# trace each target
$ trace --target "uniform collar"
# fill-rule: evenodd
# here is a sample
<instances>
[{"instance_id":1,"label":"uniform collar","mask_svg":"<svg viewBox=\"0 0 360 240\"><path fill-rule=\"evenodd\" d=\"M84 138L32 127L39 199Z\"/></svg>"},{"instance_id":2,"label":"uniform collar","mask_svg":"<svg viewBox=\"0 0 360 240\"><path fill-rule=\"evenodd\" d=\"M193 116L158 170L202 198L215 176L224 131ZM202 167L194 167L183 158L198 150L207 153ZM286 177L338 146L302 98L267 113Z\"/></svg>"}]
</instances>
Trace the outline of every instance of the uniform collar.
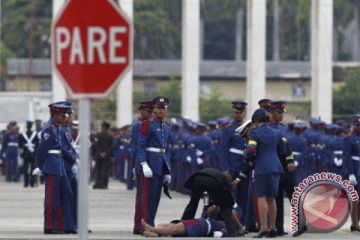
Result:
<instances>
[{"instance_id":1,"label":"uniform collar","mask_svg":"<svg viewBox=\"0 0 360 240\"><path fill-rule=\"evenodd\" d=\"M162 123L163 121L164 120L157 117L155 117L155 120L158 122Z\"/></svg>"},{"instance_id":2,"label":"uniform collar","mask_svg":"<svg viewBox=\"0 0 360 240\"><path fill-rule=\"evenodd\" d=\"M242 125L242 121L241 123L240 121L238 125L234 120L233 125L240 126Z\"/></svg>"}]
</instances>

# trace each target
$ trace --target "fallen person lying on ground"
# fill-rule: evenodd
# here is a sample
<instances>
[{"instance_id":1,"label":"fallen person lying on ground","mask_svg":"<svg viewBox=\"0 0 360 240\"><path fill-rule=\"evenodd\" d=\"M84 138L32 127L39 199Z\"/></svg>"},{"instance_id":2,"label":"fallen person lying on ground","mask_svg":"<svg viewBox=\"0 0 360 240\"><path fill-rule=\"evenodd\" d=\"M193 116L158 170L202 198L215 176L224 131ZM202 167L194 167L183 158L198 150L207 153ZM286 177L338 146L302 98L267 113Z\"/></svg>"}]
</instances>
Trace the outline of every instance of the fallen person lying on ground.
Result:
<instances>
[{"instance_id":1,"label":"fallen person lying on ground","mask_svg":"<svg viewBox=\"0 0 360 240\"><path fill-rule=\"evenodd\" d=\"M187 220L174 220L169 223L163 223L153 227L148 224L142 219L143 235L147 237L153 237L168 236L170 235L174 237L210 237L214 236L219 237L225 237L226 235L225 225L224 221L211 219L199 218ZM215 214L221 217L221 214L219 214L219 209L215 206L213 206L208 209L208 214ZM238 236L244 236L244 231L241 225L237 226ZM233 217L236 218L236 215L233 211Z\"/></svg>"}]
</instances>

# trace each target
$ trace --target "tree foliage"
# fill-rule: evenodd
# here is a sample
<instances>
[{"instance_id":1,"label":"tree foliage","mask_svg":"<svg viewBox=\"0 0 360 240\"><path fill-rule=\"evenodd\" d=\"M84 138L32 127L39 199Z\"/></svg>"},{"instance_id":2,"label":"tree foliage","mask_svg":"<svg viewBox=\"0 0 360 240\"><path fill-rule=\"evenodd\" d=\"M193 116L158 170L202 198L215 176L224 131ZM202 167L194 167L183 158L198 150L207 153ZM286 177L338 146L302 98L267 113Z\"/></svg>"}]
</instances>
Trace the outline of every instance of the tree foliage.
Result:
<instances>
[{"instance_id":1,"label":"tree foliage","mask_svg":"<svg viewBox=\"0 0 360 240\"><path fill-rule=\"evenodd\" d=\"M7 59L14 57L14 54L10 49L6 48L6 46L2 43L0 43L0 64L2 65L6 65L7 61Z\"/></svg>"},{"instance_id":2,"label":"tree foliage","mask_svg":"<svg viewBox=\"0 0 360 240\"><path fill-rule=\"evenodd\" d=\"M27 0L7 0L3 1L2 10L3 15L2 22L2 39L7 48L9 48L18 58L25 58L29 56L31 21L31 1ZM33 57L50 57L50 27L52 19L52 0L36 0L34 3L34 9L33 40L32 47Z\"/></svg>"},{"instance_id":3,"label":"tree foliage","mask_svg":"<svg viewBox=\"0 0 360 240\"><path fill-rule=\"evenodd\" d=\"M359 83L360 75L360 67L355 68L347 70L343 85L337 89L333 90L333 112L335 120L344 119L351 119L354 114L360 113L360 87Z\"/></svg>"},{"instance_id":4,"label":"tree foliage","mask_svg":"<svg viewBox=\"0 0 360 240\"><path fill-rule=\"evenodd\" d=\"M218 89L216 88L212 88L211 93L206 97L201 97L200 100L200 118L201 122L207 123L209 121L224 117L230 117L231 115L231 105L228 100L224 100L222 99L222 95Z\"/></svg>"},{"instance_id":5,"label":"tree foliage","mask_svg":"<svg viewBox=\"0 0 360 240\"><path fill-rule=\"evenodd\" d=\"M134 12L135 40L135 58L144 59L151 59L180 58L181 51L180 47L181 35L181 0L175 0L170 1L166 0L160 0L156 1L148 0L144 0L140 1L134 1Z\"/></svg>"}]
</instances>

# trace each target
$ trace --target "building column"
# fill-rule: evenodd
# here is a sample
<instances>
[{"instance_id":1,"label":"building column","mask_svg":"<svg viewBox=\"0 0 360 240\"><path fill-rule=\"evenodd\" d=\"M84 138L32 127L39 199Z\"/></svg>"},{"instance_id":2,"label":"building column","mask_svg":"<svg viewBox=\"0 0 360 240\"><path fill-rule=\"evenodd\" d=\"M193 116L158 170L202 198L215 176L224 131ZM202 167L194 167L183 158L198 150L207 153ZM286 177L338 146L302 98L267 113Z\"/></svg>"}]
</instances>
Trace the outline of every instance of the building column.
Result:
<instances>
[{"instance_id":1,"label":"building column","mask_svg":"<svg viewBox=\"0 0 360 240\"><path fill-rule=\"evenodd\" d=\"M120 83L117 89L117 103L116 122L116 126L119 127L132 123L133 115L133 69L131 68L127 73ZM130 20L133 21L133 0L119 0L120 7L127 15ZM129 58L132 59L134 58Z\"/></svg>"},{"instance_id":2,"label":"building column","mask_svg":"<svg viewBox=\"0 0 360 240\"><path fill-rule=\"evenodd\" d=\"M360 33L359 29L360 25L360 4L359 2L355 2L353 3L354 9L354 17L355 25L354 32L355 30L353 41L353 47L352 56L352 60L357 62L360 61Z\"/></svg>"},{"instance_id":3,"label":"building column","mask_svg":"<svg viewBox=\"0 0 360 240\"><path fill-rule=\"evenodd\" d=\"M259 99L265 98L266 74L265 70L266 66L266 0L253 0L251 1L247 1L247 74L246 72L247 80L246 84L247 88L247 92L246 101L248 103L247 112L247 119L251 118L253 111L259 108L258 103ZM239 95L239 99L243 98Z\"/></svg>"},{"instance_id":4,"label":"building column","mask_svg":"<svg viewBox=\"0 0 360 240\"><path fill-rule=\"evenodd\" d=\"M236 23L235 38L236 42L235 55L235 61L239 62L243 60L242 58L243 56L243 37L244 39L243 32L244 32L243 25L244 15L243 11L239 11L236 16Z\"/></svg>"},{"instance_id":5,"label":"building column","mask_svg":"<svg viewBox=\"0 0 360 240\"><path fill-rule=\"evenodd\" d=\"M182 115L187 117L194 121L199 121L199 82L200 60L200 0L183 0L182 3L182 74ZM171 95L170 97L170 105L171 103Z\"/></svg>"},{"instance_id":6,"label":"building column","mask_svg":"<svg viewBox=\"0 0 360 240\"><path fill-rule=\"evenodd\" d=\"M279 62L280 60L280 56L279 31L280 17L279 4L278 0L274 0L273 22L273 44L273 59L274 61Z\"/></svg>"},{"instance_id":7,"label":"building column","mask_svg":"<svg viewBox=\"0 0 360 240\"><path fill-rule=\"evenodd\" d=\"M55 69L52 69L52 102L65 101L66 99L66 93L65 88L58 74L56 74ZM65 0L53 0L53 11L52 18L54 19L57 15L65 3Z\"/></svg>"},{"instance_id":8,"label":"building column","mask_svg":"<svg viewBox=\"0 0 360 240\"><path fill-rule=\"evenodd\" d=\"M311 51L312 81L311 79L312 89L311 116L322 120L329 123L332 122L332 95L333 71L332 67L333 33L333 0L312 0L312 6L311 13L312 17L311 22Z\"/></svg>"}]
</instances>

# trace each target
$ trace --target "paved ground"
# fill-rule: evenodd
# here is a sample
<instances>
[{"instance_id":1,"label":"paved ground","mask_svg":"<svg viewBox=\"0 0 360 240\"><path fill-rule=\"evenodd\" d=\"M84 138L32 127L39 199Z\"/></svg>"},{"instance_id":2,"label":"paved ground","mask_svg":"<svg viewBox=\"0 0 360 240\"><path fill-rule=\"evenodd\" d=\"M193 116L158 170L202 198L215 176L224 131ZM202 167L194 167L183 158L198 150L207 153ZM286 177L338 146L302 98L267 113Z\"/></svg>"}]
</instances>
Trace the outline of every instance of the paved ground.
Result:
<instances>
[{"instance_id":1,"label":"paved ground","mask_svg":"<svg viewBox=\"0 0 360 240\"><path fill-rule=\"evenodd\" d=\"M22 183L7 183L0 179L0 239L78 239L77 235L63 235L51 236L43 234L43 209L44 189L43 185L36 188L24 188ZM135 190L126 190L125 185L117 181L111 180L108 190L93 190L89 185L90 193L90 197L89 228L94 232L89 235L89 239L146 239L142 236L136 236L132 234L134 209ZM188 202L189 197L175 192L171 192L173 199L169 199L164 195L162 197L156 219L157 223L167 222L176 219L180 218L184 208ZM348 222L338 231L326 234L303 234L297 239L359 239L360 234L352 233L348 230L351 223ZM290 205L286 205L286 231L290 232ZM252 239L253 233L240 238L245 239ZM280 238L282 239L295 239L290 236Z\"/></svg>"}]
</instances>

